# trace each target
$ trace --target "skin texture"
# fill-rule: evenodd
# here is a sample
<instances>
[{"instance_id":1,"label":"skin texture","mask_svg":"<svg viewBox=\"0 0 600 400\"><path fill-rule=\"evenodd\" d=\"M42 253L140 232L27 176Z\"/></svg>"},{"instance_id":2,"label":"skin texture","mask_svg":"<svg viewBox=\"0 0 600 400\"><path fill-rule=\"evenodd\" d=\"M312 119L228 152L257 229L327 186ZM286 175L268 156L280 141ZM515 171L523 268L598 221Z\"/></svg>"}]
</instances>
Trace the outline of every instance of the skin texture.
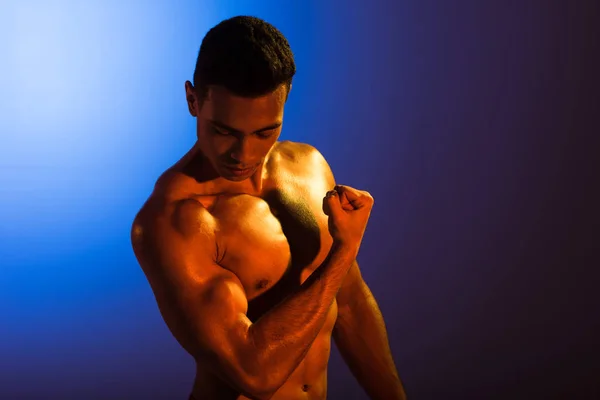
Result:
<instances>
[{"instance_id":1,"label":"skin texture","mask_svg":"<svg viewBox=\"0 0 600 400\"><path fill-rule=\"evenodd\" d=\"M176 339L195 358L197 367L192 397L198 399L325 399L327 394L327 368L332 336L357 380L373 399L404 399L404 392L390 353L384 322L376 302L361 276L356 258L372 202L368 193L336 185L331 169L321 154L310 145L279 140L288 88L284 85L268 95L252 99L238 97L220 87L211 87L205 99L199 98L191 84L186 81L186 95L190 112L197 120L197 144L159 178L153 192L136 217L132 227L132 243L136 256L150 283L163 318ZM249 170L243 175L233 173L228 166ZM350 219L343 210L357 210Z\"/></svg>"}]
</instances>

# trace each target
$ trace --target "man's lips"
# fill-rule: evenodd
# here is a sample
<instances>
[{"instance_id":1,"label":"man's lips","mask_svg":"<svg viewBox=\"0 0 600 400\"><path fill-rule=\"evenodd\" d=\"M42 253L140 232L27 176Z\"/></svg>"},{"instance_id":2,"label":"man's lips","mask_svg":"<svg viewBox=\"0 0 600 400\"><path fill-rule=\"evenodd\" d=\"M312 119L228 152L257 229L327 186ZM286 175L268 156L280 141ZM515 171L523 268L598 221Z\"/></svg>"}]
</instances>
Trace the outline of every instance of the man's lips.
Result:
<instances>
[{"instance_id":1,"label":"man's lips","mask_svg":"<svg viewBox=\"0 0 600 400\"><path fill-rule=\"evenodd\" d=\"M256 168L256 165L248 168L241 168L233 166L225 165L225 167L233 173L237 175L243 175L250 172Z\"/></svg>"}]
</instances>

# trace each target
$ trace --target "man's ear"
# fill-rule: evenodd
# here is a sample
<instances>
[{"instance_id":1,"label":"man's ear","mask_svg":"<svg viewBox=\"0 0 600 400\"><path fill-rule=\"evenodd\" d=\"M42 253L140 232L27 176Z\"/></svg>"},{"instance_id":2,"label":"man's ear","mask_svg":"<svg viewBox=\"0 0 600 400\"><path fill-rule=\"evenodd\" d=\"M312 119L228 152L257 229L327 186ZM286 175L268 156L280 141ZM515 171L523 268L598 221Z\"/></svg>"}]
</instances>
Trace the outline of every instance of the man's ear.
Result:
<instances>
[{"instance_id":1,"label":"man's ear","mask_svg":"<svg viewBox=\"0 0 600 400\"><path fill-rule=\"evenodd\" d=\"M194 87L190 81L186 81L185 83L186 99L188 105L188 109L190 113L193 117L197 117L198 104L198 100L196 92L194 88Z\"/></svg>"}]
</instances>

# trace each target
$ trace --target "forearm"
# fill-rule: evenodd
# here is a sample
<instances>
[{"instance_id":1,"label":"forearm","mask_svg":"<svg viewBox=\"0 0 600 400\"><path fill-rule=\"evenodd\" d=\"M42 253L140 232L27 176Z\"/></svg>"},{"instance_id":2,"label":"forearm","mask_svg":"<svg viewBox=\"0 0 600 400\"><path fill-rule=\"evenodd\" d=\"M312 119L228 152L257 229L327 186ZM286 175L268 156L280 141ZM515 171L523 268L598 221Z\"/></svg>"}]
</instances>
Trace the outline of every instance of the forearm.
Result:
<instances>
[{"instance_id":1,"label":"forearm","mask_svg":"<svg viewBox=\"0 0 600 400\"><path fill-rule=\"evenodd\" d=\"M375 299L367 286L363 284L356 296L354 301L346 307L340 309L334 332L334 339L340 352L356 379L372 400L402 400L406 399L403 386L399 377L393 360L383 317Z\"/></svg>"},{"instance_id":2,"label":"forearm","mask_svg":"<svg viewBox=\"0 0 600 400\"><path fill-rule=\"evenodd\" d=\"M256 363L263 371L267 372L272 384L276 386L283 384L304 357L324 324L326 317L347 272L355 256L355 252L348 248L334 243L326 259L297 290L271 310L265 314L255 323L250 328L250 336L255 354Z\"/></svg>"}]
</instances>

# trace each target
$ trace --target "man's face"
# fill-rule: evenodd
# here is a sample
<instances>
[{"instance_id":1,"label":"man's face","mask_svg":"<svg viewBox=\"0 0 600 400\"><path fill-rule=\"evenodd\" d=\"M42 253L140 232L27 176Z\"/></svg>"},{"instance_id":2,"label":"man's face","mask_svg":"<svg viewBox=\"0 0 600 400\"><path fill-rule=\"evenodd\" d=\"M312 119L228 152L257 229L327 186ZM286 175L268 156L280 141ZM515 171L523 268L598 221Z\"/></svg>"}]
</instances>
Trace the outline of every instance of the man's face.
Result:
<instances>
[{"instance_id":1,"label":"man's face","mask_svg":"<svg viewBox=\"0 0 600 400\"><path fill-rule=\"evenodd\" d=\"M251 176L263 162L268 153L276 142L280 134L283 117L284 107L288 92L287 86L283 85L271 93L257 98L245 98L236 96L223 87L214 86L210 88L205 98L201 102L190 83L186 85L189 110L197 119L197 132L198 144L204 156L210 163L213 169L222 177L231 181L241 181Z\"/></svg>"}]
</instances>

